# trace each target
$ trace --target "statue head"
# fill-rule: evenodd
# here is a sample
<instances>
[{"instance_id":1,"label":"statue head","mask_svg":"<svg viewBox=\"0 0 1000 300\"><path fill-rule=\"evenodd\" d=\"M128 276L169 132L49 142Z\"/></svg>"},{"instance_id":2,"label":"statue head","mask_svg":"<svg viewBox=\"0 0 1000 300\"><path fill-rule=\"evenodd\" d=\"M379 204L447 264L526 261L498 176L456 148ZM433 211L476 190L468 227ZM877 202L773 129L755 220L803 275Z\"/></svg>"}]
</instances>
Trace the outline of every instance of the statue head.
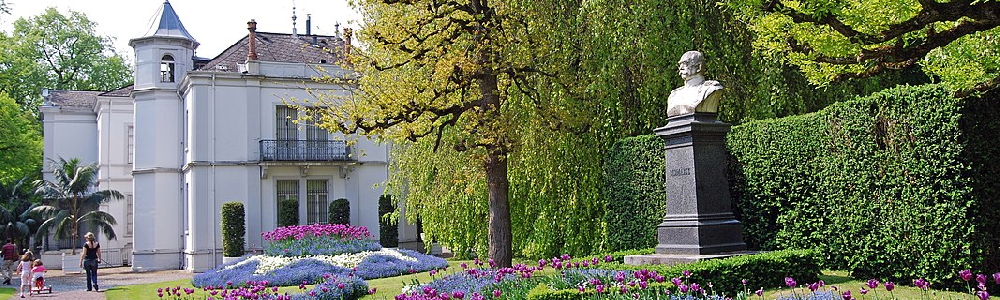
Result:
<instances>
[{"instance_id":1,"label":"statue head","mask_svg":"<svg viewBox=\"0 0 1000 300\"><path fill-rule=\"evenodd\" d=\"M686 81L693 76L701 74L703 70L703 66L704 62L702 53L698 51L689 51L684 53L678 63L678 71L682 79Z\"/></svg>"}]
</instances>

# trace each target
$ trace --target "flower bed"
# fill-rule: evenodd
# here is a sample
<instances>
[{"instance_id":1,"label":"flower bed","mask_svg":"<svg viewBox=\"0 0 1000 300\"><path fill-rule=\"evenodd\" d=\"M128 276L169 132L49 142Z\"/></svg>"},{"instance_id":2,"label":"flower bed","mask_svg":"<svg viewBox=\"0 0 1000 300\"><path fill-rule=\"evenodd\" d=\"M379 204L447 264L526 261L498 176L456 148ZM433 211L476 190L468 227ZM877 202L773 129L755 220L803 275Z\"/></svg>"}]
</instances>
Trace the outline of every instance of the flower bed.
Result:
<instances>
[{"instance_id":1,"label":"flower bed","mask_svg":"<svg viewBox=\"0 0 1000 300\"><path fill-rule=\"evenodd\" d=\"M298 225L281 227L269 232L262 233L263 238L268 242L264 248L264 253L273 256L286 256L335 255L368 251L376 251L382 248L370 233L366 227L337 224L317 224L313 225Z\"/></svg>"},{"instance_id":2,"label":"flower bed","mask_svg":"<svg viewBox=\"0 0 1000 300\"><path fill-rule=\"evenodd\" d=\"M275 286L292 286L304 283L313 284L321 281L325 274L340 276L356 276L363 279L374 279L437 269L446 267L447 263L444 259L403 249L382 249L377 251L335 255L321 255L306 257L294 257L261 255L251 256L239 261L223 265L215 269L194 276L193 284L200 287L225 285L229 283L241 283L249 281L266 281Z\"/></svg>"}]
</instances>

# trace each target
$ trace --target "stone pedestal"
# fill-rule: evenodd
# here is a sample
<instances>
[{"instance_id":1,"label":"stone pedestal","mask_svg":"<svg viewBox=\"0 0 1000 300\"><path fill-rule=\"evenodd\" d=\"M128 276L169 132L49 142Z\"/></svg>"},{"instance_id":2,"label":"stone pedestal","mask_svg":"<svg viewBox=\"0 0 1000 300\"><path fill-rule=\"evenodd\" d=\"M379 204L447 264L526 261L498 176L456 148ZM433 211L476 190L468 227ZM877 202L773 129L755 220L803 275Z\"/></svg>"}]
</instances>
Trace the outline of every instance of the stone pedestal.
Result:
<instances>
[{"instance_id":1,"label":"stone pedestal","mask_svg":"<svg viewBox=\"0 0 1000 300\"><path fill-rule=\"evenodd\" d=\"M655 251L656 255L631 257L626 257L626 263L678 263L726 256L732 254L745 254L746 246L742 237L742 225L733 216L728 181L726 176L727 156L725 145L725 135L730 131L730 125L716 120L716 113L693 113L669 118L667 126L655 129L655 133L666 141L666 171L667 211L663 222L657 226L658 242Z\"/></svg>"}]
</instances>

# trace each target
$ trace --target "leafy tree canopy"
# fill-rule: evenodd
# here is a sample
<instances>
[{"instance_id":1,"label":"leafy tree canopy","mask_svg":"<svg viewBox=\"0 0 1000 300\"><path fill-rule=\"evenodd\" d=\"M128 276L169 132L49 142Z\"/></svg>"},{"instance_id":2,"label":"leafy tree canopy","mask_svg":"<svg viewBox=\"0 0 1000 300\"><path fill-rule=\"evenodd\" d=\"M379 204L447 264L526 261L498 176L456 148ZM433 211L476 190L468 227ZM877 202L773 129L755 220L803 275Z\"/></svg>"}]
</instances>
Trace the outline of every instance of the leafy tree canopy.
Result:
<instances>
[{"instance_id":1,"label":"leafy tree canopy","mask_svg":"<svg viewBox=\"0 0 1000 300\"><path fill-rule=\"evenodd\" d=\"M41 100L41 89L88 90L108 90L118 88L129 84L132 78L130 68L124 57L114 52L111 37L103 36L96 33L96 23L92 22L82 13L71 11L65 15L53 8L48 8L40 15L28 18L20 18L14 22L13 32L0 34L0 67L0 90L9 94L24 110L36 112Z\"/></svg>"},{"instance_id":2,"label":"leafy tree canopy","mask_svg":"<svg viewBox=\"0 0 1000 300\"><path fill-rule=\"evenodd\" d=\"M36 176L41 168L42 142L39 125L29 113L22 110L18 104L4 93L0 91L0 138L0 176L0 182L13 182L22 178Z\"/></svg>"},{"instance_id":3,"label":"leafy tree canopy","mask_svg":"<svg viewBox=\"0 0 1000 300\"><path fill-rule=\"evenodd\" d=\"M1000 48L997 43L1000 33L1000 2L991 0L957 0L951 1L913 0L736 0L728 3L752 23L751 28L760 35L754 45L759 49L774 53L786 54L788 61L800 68L812 83L822 85L850 78L866 77L892 70L918 65L926 72L957 91L959 96L1000 86Z\"/></svg>"},{"instance_id":4,"label":"leafy tree canopy","mask_svg":"<svg viewBox=\"0 0 1000 300\"><path fill-rule=\"evenodd\" d=\"M361 75L357 83L359 91L347 97L330 97L335 103L318 115L320 126L347 133L358 133L414 142L430 141L430 151L455 151L467 162L464 166L473 167L486 185L478 192L466 190L467 199L484 191L488 199L488 217L489 255L499 266L510 266L512 254L510 188L508 177L508 157L520 148L518 114L536 110L543 127L552 130L581 130L587 127L589 118L579 108L587 103L559 93L574 92L573 81L562 76L577 74L563 71L578 66L577 50L569 32L573 32L579 3L559 0L531 1L499 1L364 0L355 2L366 18L358 38L368 47L349 60ZM407 196L408 206L418 208L422 205L412 205L414 197ZM429 168L431 176L446 173ZM468 175L455 168L456 174Z\"/></svg>"}]
</instances>

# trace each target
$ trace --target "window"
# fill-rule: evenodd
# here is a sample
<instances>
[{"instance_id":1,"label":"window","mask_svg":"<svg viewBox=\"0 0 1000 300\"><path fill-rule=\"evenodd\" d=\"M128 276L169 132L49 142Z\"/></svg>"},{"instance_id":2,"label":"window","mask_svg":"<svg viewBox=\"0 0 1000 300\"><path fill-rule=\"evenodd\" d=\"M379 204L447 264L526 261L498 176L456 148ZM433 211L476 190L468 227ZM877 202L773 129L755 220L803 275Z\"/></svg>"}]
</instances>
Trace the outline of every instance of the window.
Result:
<instances>
[{"instance_id":1,"label":"window","mask_svg":"<svg viewBox=\"0 0 1000 300\"><path fill-rule=\"evenodd\" d=\"M161 74L161 82L175 82L174 76L174 72L175 66L174 59L171 55L167 54L162 57L161 62L160 70Z\"/></svg>"},{"instance_id":2,"label":"window","mask_svg":"<svg viewBox=\"0 0 1000 300\"><path fill-rule=\"evenodd\" d=\"M134 224L133 215L133 207L134 203L133 199L133 195L129 194L126 197L126 235L132 235L133 231Z\"/></svg>"},{"instance_id":3,"label":"window","mask_svg":"<svg viewBox=\"0 0 1000 300\"><path fill-rule=\"evenodd\" d=\"M298 118L297 110L287 106L276 106L276 129L275 136L277 140L298 140L298 131L295 122Z\"/></svg>"},{"instance_id":4,"label":"window","mask_svg":"<svg viewBox=\"0 0 1000 300\"><path fill-rule=\"evenodd\" d=\"M318 123L315 119L318 114L319 110L314 108L309 110L309 114L311 114L313 118L310 118L304 122L306 129L306 140L317 141L324 141L329 140L329 132L325 129L318 127L317 124Z\"/></svg>"},{"instance_id":5,"label":"window","mask_svg":"<svg viewBox=\"0 0 1000 300\"><path fill-rule=\"evenodd\" d=\"M134 126L129 124L126 129L127 133L127 162L129 164L134 164Z\"/></svg>"},{"instance_id":6,"label":"window","mask_svg":"<svg viewBox=\"0 0 1000 300\"><path fill-rule=\"evenodd\" d=\"M307 218L308 224L324 224L328 223L328 199L327 180L308 180L306 185L307 189L306 197L307 201Z\"/></svg>"}]
</instances>

